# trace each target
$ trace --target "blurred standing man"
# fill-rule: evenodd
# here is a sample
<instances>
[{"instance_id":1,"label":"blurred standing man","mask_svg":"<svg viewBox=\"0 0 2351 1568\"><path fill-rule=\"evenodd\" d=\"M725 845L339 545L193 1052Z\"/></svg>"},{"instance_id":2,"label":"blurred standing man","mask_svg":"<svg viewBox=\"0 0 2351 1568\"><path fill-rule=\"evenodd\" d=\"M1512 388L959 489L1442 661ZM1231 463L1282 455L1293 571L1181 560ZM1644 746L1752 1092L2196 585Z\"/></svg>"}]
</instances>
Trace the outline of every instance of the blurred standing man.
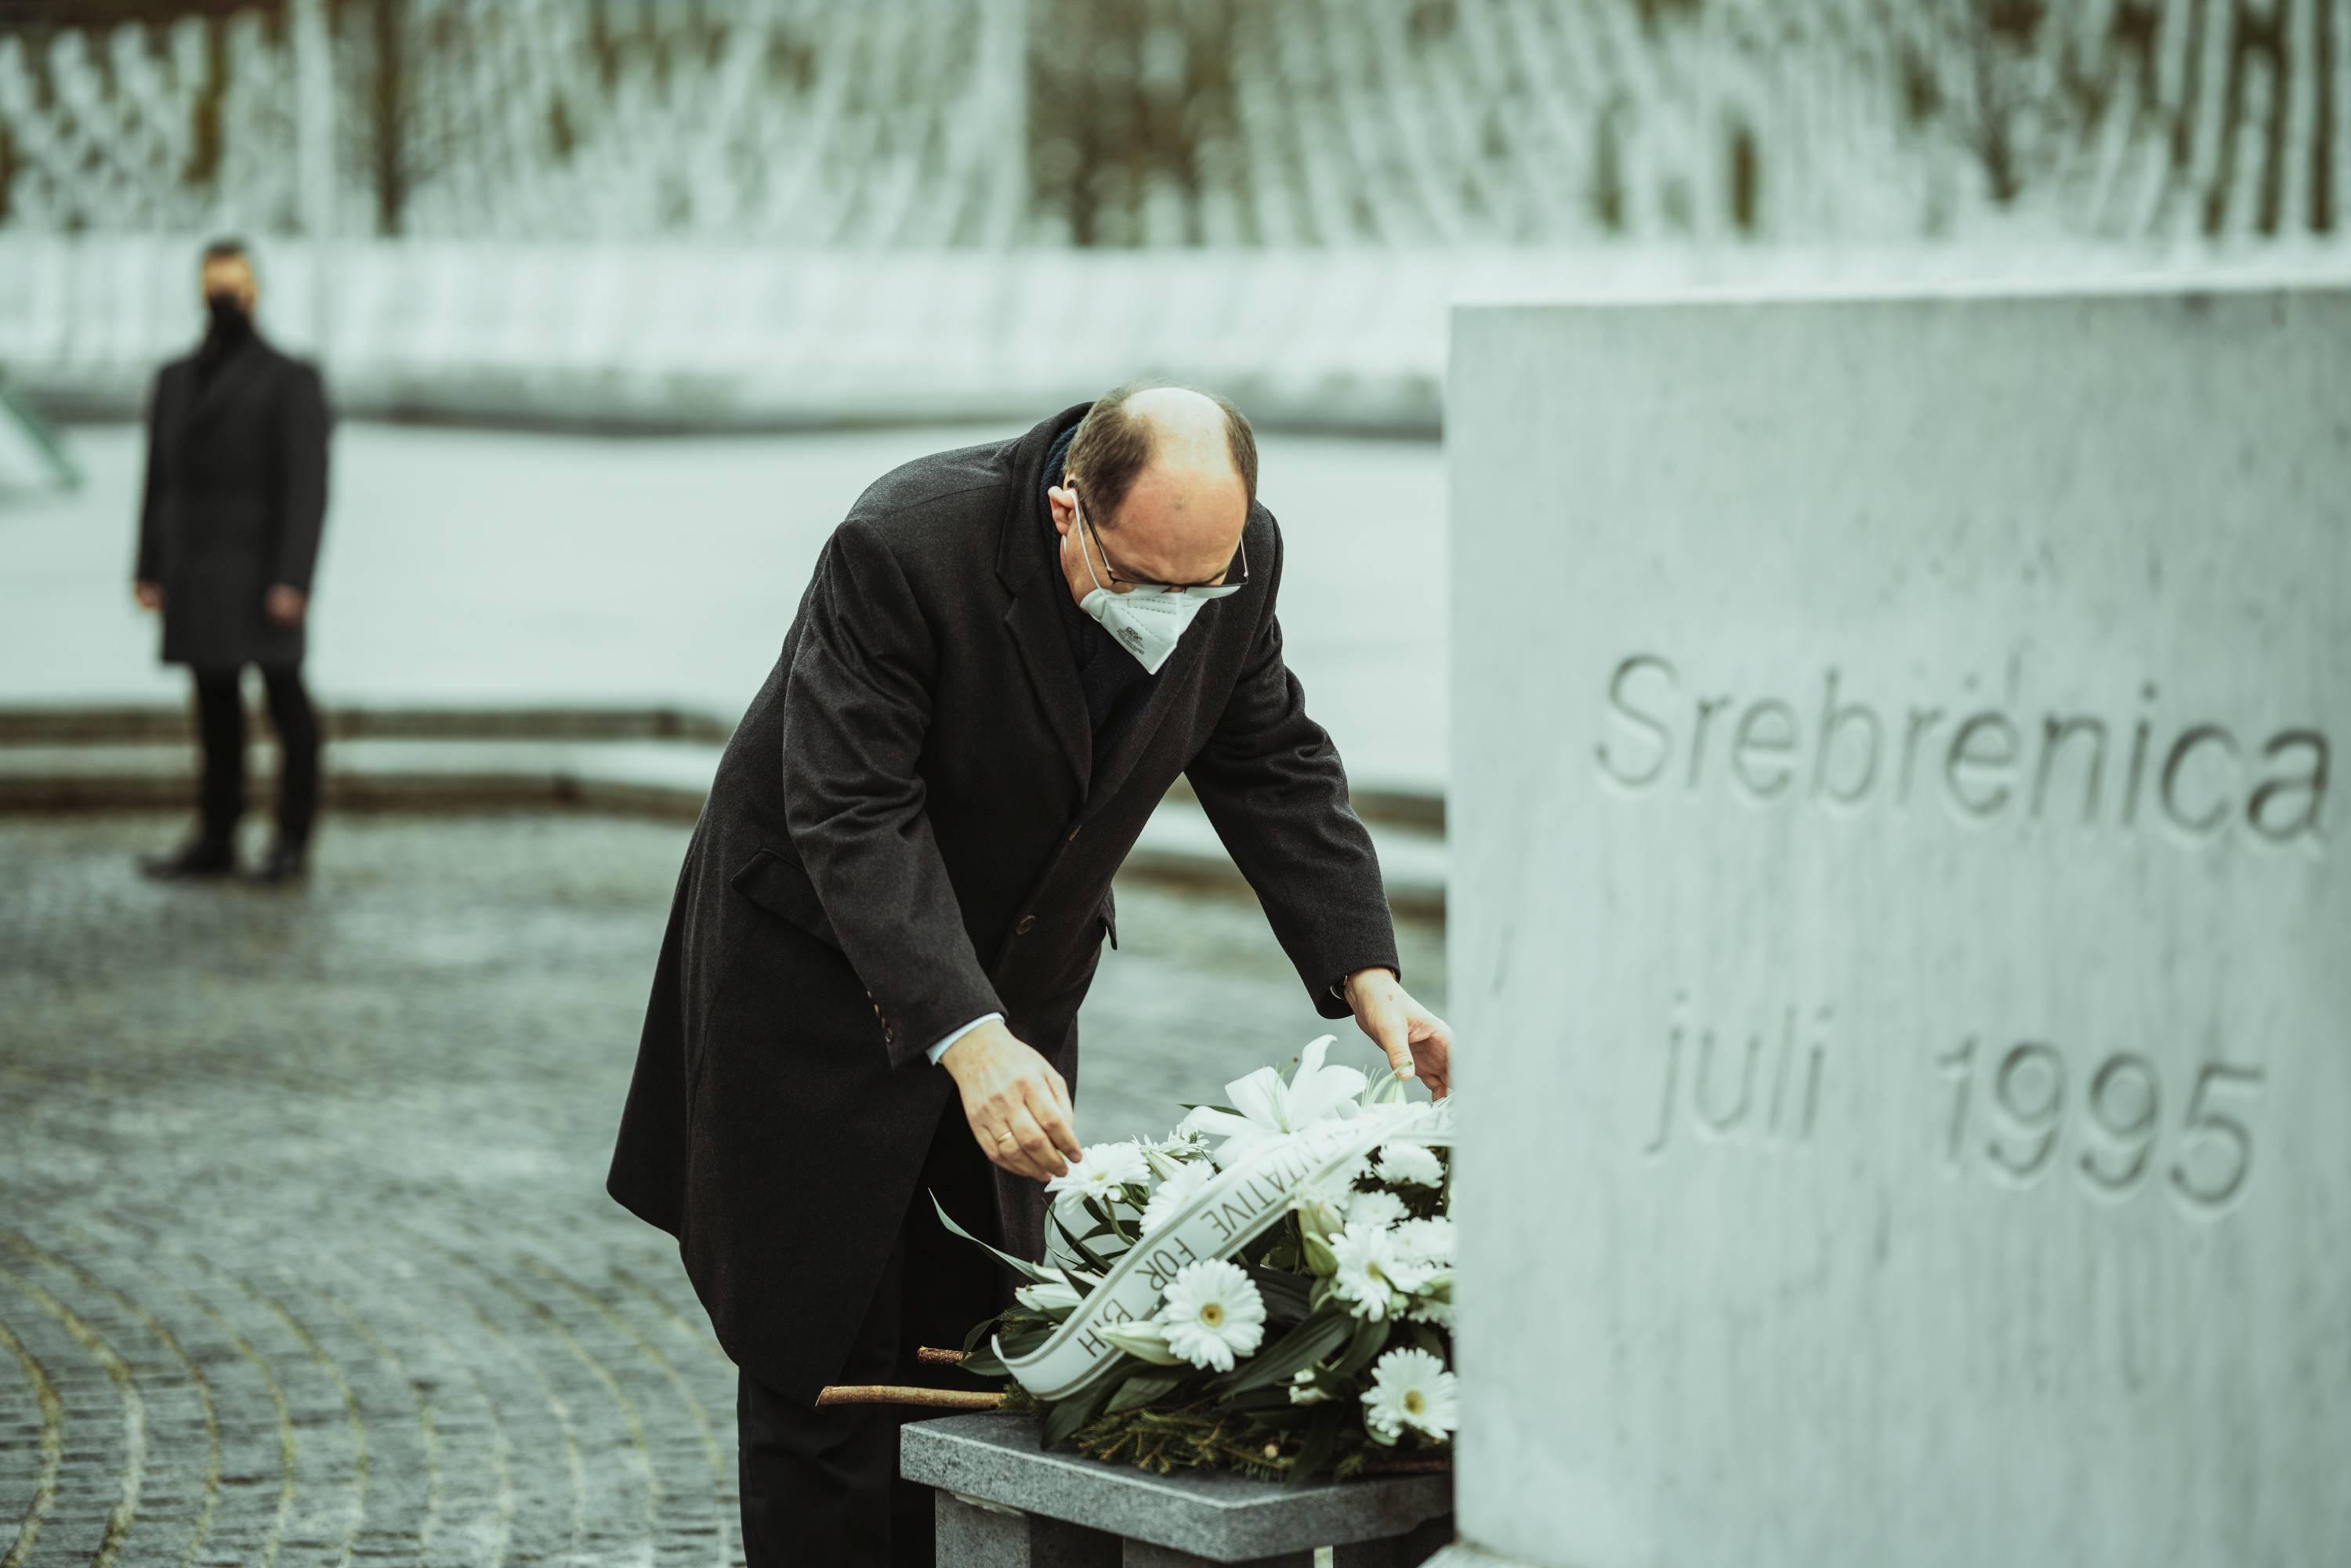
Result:
<instances>
[{"instance_id":1,"label":"blurred standing man","mask_svg":"<svg viewBox=\"0 0 2351 1568\"><path fill-rule=\"evenodd\" d=\"M620 1203L679 1239L687 1272L737 1369L740 1489L748 1563L847 1568L932 1562L929 1493L895 1480L899 1409L813 1405L824 1384L925 1382L915 1348L951 1345L1000 1306L995 1265L937 1223L930 1193L967 1229L1029 1258L1043 1256L1044 1182L1075 1155L1076 1015L1115 923L1111 880L1163 795L1182 773L1254 889L1319 1013L1355 1019L1397 1069L1447 1092L1450 1032L1401 988L1391 920L1372 842L1351 807L1341 761L1285 665L1275 604L1284 558L1275 518L1256 500L1257 453L1249 424L1225 401L1182 389L1135 385L1054 414L1018 439L921 457L876 481L830 538L772 672L729 743L686 855L607 1186ZM1202 997L1201 1028L1215 1028L1216 998Z\"/></svg>"},{"instance_id":2,"label":"blurred standing man","mask_svg":"<svg viewBox=\"0 0 2351 1568\"><path fill-rule=\"evenodd\" d=\"M148 874L170 878L225 875L235 870L234 834L245 804L245 714L239 688L244 665L259 666L281 752L276 840L257 874L279 883L301 876L319 794L319 731L300 675L308 595L326 510L329 415L321 379L313 366L282 354L260 337L253 322L259 290L250 258L239 242L221 240L204 251L200 279L210 324L198 350L159 372L149 411L149 452L134 579L138 603L162 615L162 660L191 667L203 759L198 835L174 853L145 862Z\"/></svg>"}]
</instances>

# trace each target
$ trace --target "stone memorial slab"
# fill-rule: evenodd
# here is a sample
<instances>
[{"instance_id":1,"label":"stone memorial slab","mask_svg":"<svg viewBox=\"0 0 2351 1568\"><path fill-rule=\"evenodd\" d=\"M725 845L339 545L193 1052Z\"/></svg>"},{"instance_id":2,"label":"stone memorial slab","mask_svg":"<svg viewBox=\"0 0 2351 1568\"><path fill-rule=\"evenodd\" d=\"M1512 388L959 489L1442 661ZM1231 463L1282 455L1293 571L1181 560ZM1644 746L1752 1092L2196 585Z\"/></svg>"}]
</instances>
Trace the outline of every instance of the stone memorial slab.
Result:
<instances>
[{"instance_id":1,"label":"stone memorial slab","mask_svg":"<svg viewBox=\"0 0 2351 1568\"><path fill-rule=\"evenodd\" d=\"M2351 924L2338 749L2351 741L2351 290L2246 288L2192 296L2144 292L1475 308L1457 313L1447 420L1453 590L1450 974L1468 1135L1459 1156L1462 1540L1549 1568L2319 1565L2351 1559Z\"/></svg>"}]
</instances>

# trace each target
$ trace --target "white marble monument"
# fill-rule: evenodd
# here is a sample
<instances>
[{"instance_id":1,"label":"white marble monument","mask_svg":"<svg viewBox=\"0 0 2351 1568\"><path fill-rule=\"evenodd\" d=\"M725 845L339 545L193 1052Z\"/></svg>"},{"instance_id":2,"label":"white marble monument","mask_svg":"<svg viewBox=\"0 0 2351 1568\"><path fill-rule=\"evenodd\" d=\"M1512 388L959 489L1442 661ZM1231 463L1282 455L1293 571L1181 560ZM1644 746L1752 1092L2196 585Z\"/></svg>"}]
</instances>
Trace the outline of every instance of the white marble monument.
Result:
<instances>
[{"instance_id":1,"label":"white marble monument","mask_svg":"<svg viewBox=\"0 0 2351 1568\"><path fill-rule=\"evenodd\" d=\"M1461 1563L1501 1559L1552 1568L2186 1568L2351 1563L2351 892L2342 748L2351 745L2351 289L2230 290L1473 308L1457 313L1447 416L1452 559L1451 986L1469 1136L1460 1158Z\"/></svg>"}]
</instances>

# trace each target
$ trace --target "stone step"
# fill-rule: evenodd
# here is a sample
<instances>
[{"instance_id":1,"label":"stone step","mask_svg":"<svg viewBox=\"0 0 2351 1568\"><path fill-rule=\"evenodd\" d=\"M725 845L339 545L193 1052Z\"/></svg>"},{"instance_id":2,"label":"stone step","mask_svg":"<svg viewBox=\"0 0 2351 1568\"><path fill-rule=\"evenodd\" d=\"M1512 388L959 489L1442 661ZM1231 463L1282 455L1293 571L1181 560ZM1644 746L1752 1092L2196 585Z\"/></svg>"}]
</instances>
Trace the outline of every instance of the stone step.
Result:
<instances>
[{"instance_id":1,"label":"stone step","mask_svg":"<svg viewBox=\"0 0 2351 1568\"><path fill-rule=\"evenodd\" d=\"M325 749L323 795L329 808L355 810L579 809L691 821L698 815L722 749L716 743L666 739L427 738L364 732L334 741ZM195 747L183 740L24 743L21 724L0 747L0 811L177 808L190 804L198 761ZM1401 913L1441 918L1449 860L1441 830L1442 808L1400 795L1384 814L1364 813L1382 862L1391 904ZM1126 862L1129 873L1169 883L1230 891L1246 885L1189 789L1179 783L1154 815ZM252 768L254 806L266 810L272 747L256 743Z\"/></svg>"},{"instance_id":2,"label":"stone step","mask_svg":"<svg viewBox=\"0 0 2351 1568\"><path fill-rule=\"evenodd\" d=\"M318 709L323 733L330 743L364 739L601 742L661 740L723 747L734 727L728 719L676 706L380 705L340 704ZM193 742L187 706L127 703L0 705L0 747ZM1441 835L1445 823L1443 792L1412 785L1365 784L1358 779L1352 790L1352 801L1362 818ZM248 732L265 734L269 719L260 702L248 701ZM1189 783L1178 779L1174 792L1188 799Z\"/></svg>"}]
</instances>

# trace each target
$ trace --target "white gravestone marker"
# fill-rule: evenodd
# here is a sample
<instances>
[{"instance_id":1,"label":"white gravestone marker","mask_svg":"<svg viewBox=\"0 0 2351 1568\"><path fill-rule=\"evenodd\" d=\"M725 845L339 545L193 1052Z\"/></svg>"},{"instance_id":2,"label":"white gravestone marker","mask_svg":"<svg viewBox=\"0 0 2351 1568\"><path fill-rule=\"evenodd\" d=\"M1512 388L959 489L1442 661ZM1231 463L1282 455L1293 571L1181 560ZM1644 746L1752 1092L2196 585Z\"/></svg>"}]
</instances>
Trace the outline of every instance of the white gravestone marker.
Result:
<instances>
[{"instance_id":1,"label":"white gravestone marker","mask_svg":"<svg viewBox=\"0 0 2351 1568\"><path fill-rule=\"evenodd\" d=\"M1453 559L1452 990L1463 1044L1460 1522L1466 1542L1547 1568L1944 1568L2351 1563L2351 874L2336 763L2351 735L2351 291L1479 308L1457 314L1447 426Z\"/></svg>"}]
</instances>

